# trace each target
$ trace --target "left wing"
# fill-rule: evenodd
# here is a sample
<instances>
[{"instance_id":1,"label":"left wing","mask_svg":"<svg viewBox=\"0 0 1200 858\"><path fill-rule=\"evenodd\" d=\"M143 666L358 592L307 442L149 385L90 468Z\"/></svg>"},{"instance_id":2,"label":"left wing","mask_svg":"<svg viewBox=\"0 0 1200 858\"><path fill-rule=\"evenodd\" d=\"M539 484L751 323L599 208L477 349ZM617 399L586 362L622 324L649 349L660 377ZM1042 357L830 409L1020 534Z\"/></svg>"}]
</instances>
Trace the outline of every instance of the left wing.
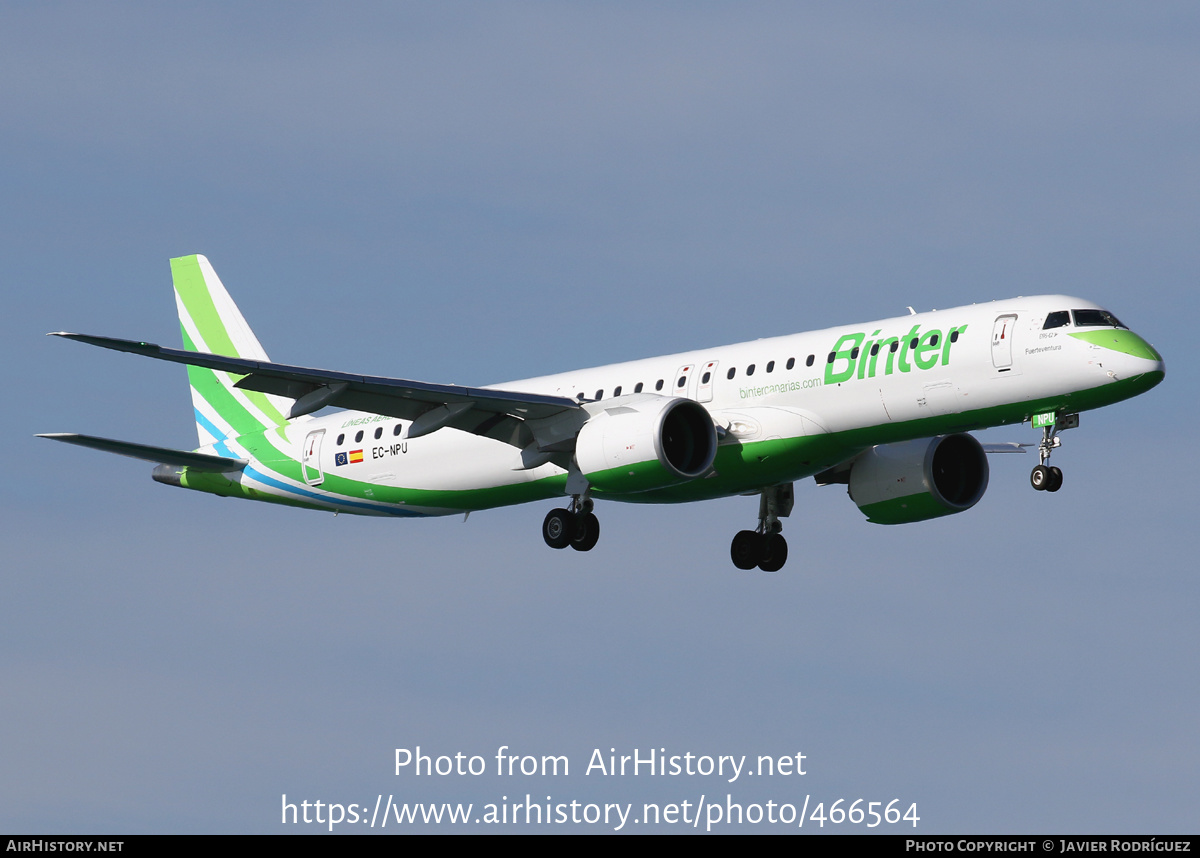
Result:
<instances>
[{"instance_id":1,"label":"left wing","mask_svg":"<svg viewBox=\"0 0 1200 858\"><path fill-rule=\"evenodd\" d=\"M166 348L150 343L56 331L52 335L113 350L240 375L235 387L285 396L296 400L288 416L292 419L330 405L409 420L408 438L416 438L446 426L525 448L535 441L526 421L541 420L572 412L581 413L580 404L568 398L520 392L437 384L400 379L353 374Z\"/></svg>"}]
</instances>

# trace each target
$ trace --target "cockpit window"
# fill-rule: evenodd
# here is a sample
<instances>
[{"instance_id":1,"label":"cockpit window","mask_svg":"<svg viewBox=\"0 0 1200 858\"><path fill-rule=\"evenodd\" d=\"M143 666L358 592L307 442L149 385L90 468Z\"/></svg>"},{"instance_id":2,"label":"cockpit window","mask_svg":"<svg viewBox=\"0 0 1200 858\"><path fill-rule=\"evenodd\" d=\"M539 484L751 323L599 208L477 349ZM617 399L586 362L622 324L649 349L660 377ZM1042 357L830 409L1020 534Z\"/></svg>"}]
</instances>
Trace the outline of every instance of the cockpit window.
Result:
<instances>
[{"instance_id":1,"label":"cockpit window","mask_svg":"<svg viewBox=\"0 0 1200 858\"><path fill-rule=\"evenodd\" d=\"M1051 312L1047 317L1043 326L1044 330L1066 326L1070 324L1070 316L1069 311L1061 311Z\"/></svg>"},{"instance_id":2,"label":"cockpit window","mask_svg":"<svg viewBox=\"0 0 1200 858\"><path fill-rule=\"evenodd\" d=\"M1074 309L1073 314L1076 327L1125 327L1117 318L1107 311L1095 309Z\"/></svg>"}]
</instances>

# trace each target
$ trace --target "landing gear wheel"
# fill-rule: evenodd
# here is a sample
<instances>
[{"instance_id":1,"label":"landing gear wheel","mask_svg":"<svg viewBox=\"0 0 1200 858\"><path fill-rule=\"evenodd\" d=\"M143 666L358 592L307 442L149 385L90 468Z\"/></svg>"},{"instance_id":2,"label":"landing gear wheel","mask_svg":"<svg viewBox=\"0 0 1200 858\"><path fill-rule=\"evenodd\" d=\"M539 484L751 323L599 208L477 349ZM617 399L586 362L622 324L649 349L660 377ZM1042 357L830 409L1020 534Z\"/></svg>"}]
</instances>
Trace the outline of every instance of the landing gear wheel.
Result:
<instances>
[{"instance_id":1,"label":"landing gear wheel","mask_svg":"<svg viewBox=\"0 0 1200 858\"><path fill-rule=\"evenodd\" d=\"M556 549L562 549L572 542L572 538L575 534L575 516L566 509L554 509L549 512L544 520L542 530L543 537L547 545Z\"/></svg>"},{"instance_id":2,"label":"landing gear wheel","mask_svg":"<svg viewBox=\"0 0 1200 858\"><path fill-rule=\"evenodd\" d=\"M731 559L736 567L743 570L750 570L759 565L761 550L762 536L755 531L743 530L734 537L731 547Z\"/></svg>"},{"instance_id":3,"label":"landing gear wheel","mask_svg":"<svg viewBox=\"0 0 1200 858\"><path fill-rule=\"evenodd\" d=\"M780 570L786 562L788 553L787 544L783 536L777 533L771 533L762 538L760 560L757 567L765 572L775 572Z\"/></svg>"},{"instance_id":4,"label":"landing gear wheel","mask_svg":"<svg viewBox=\"0 0 1200 858\"><path fill-rule=\"evenodd\" d=\"M600 527L597 516L590 512L574 515L574 537L570 542L571 547L578 551L589 551L596 545L600 534Z\"/></svg>"},{"instance_id":5,"label":"landing gear wheel","mask_svg":"<svg viewBox=\"0 0 1200 858\"><path fill-rule=\"evenodd\" d=\"M1049 478L1044 490L1051 492L1056 492L1062 487L1063 481L1063 475L1061 469L1052 465L1049 469Z\"/></svg>"},{"instance_id":6,"label":"landing gear wheel","mask_svg":"<svg viewBox=\"0 0 1200 858\"><path fill-rule=\"evenodd\" d=\"M1033 468L1030 477L1031 484L1034 489L1040 491L1046 490L1051 483L1051 469L1044 465L1039 464Z\"/></svg>"}]
</instances>

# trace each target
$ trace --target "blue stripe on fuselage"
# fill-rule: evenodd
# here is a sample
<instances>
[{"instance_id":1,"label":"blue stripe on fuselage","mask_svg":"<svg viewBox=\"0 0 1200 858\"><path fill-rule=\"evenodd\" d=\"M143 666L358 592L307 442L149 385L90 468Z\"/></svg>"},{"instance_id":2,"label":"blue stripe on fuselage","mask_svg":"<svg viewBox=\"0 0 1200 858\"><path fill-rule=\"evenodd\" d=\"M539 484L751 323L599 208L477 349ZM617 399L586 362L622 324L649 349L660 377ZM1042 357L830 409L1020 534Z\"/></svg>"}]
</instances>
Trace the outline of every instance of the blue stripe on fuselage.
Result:
<instances>
[{"instance_id":1,"label":"blue stripe on fuselage","mask_svg":"<svg viewBox=\"0 0 1200 858\"><path fill-rule=\"evenodd\" d=\"M399 517L427 517L427 514L407 509L399 509L393 506L345 499L339 495L329 494L325 495L288 484L259 470L249 464L243 471L259 482L281 490L289 494L312 500L319 501L334 507L345 507L373 511ZM241 458L227 444L224 435L199 411L195 410L197 420L213 437L218 439L213 446L221 456L229 458Z\"/></svg>"}]
</instances>

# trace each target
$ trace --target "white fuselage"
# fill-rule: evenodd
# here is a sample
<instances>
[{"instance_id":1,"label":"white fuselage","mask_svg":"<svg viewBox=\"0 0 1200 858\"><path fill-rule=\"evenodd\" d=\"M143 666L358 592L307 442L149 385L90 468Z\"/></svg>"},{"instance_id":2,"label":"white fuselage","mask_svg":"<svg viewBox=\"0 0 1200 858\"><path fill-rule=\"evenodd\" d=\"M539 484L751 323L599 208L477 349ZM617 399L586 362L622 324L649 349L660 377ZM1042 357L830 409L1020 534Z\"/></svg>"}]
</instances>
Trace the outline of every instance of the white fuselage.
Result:
<instances>
[{"instance_id":1,"label":"white fuselage","mask_svg":"<svg viewBox=\"0 0 1200 858\"><path fill-rule=\"evenodd\" d=\"M591 368L494 385L494 389L559 396L580 401L591 414L633 396L682 396L701 402L723 432L722 445L737 444L749 451L758 443L823 437L844 439L810 458L779 456L770 468L743 455L736 466L740 475L692 495L617 497L623 500L682 500L737 492L808 476L872 445L1029 419L1019 404L1060 408L1059 401L1154 370L1154 361L1075 339L1070 328L1042 329L1049 312L1096 307L1092 302L1063 296L1040 296L991 302ZM417 438L406 438L404 420L346 411L295 422L286 429L289 457L321 430L307 487L296 483L307 501L357 512L440 514L562 494L563 467L552 463L524 469L516 446L448 428ZM347 495L322 485L326 474L350 477L366 487L350 509L342 504ZM410 500L374 503L372 486L399 487L416 493ZM523 486L531 491L500 502L480 490ZM278 486L262 485L262 492L279 491ZM1081 408L1096 407L1083 398ZM255 479L253 468L242 479Z\"/></svg>"}]
</instances>

